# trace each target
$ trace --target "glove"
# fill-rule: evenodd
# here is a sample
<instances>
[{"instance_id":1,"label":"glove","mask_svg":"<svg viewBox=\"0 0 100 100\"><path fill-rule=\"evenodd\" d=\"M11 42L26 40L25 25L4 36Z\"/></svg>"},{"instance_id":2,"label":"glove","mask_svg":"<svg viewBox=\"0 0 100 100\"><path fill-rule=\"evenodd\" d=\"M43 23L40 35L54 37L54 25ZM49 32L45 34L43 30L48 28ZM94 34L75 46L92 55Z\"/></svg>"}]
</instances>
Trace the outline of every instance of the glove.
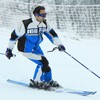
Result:
<instances>
[{"instance_id":1,"label":"glove","mask_svg":"<svg viewBox=\"0 0 100 100\"><path fill-rule=\"evenodd\" d=\"M7 47L6 54L6 56L9 60L12 56L13 58L12 50L8 48Z\"/></svg>"},{"instance_id":2,"label":"glove","mask_svg":"<svg viewBox=\"0 0 100 100\"><path fill-rule=\"evenodd\" d=\"M59 51L65 51L66 50L64 46L63 45L59 45L58 48Z\"/></svg>"}]
</instances>

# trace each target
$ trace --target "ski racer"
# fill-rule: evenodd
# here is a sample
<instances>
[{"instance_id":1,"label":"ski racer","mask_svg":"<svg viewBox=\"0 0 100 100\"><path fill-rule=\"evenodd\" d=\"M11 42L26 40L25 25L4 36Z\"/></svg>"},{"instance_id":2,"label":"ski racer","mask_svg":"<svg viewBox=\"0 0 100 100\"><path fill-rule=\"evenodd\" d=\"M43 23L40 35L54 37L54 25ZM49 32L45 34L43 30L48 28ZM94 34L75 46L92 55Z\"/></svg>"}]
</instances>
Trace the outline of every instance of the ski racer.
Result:
<instances>
[{"instance_id":1,"label":"ski racer","mask_svg":"<svg viewBox=\"0 0 100 100\"><path fill-rule=\"evenodd\" d=\"M30 79L30 86L36 87L40 89L44 89L46 90L50 88L51 87L58 87L60 86L56 80L55 82L52 78L52 71L50 65L49 67L49 62L46 57L45 57L43 52L39 44L43 41L43 39L42 35L45 35L52 43L58 47L59 51L64 51L65 49L64 45L61 42L57 34L54 30L54 29L50 27L45 18L46 18L46 14L45 7L43 6L37 6L33 11L32 17L28 19L24 20L23 19L19 25L18 25L16 29L14 29L9 40L8 46L6 50L6 57L9 59L14 56L13 55L12 51L17 41L17 45L18 49L21 53L23 55L33 62L37 64L37 66L32 79Z\"/></svg>"}]
</instances>

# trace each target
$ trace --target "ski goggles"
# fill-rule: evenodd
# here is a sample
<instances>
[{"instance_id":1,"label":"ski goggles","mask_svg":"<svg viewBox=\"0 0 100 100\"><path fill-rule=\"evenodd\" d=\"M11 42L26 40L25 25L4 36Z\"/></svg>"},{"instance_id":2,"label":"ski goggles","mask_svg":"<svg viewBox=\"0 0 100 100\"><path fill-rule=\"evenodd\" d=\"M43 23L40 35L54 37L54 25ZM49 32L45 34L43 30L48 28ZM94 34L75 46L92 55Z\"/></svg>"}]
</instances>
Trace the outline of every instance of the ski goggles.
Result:
<instances>
[{"instance_id":1,"label":"ski goggles","mask_svg":"<svg viewBox=\"0 0 100 100\"><path fill-rule=\"evenodd\" d=\"M41 14L35 14L38 16L45 18L47 14L48 13L45 13Z\"/></svg>"}]
</instances>

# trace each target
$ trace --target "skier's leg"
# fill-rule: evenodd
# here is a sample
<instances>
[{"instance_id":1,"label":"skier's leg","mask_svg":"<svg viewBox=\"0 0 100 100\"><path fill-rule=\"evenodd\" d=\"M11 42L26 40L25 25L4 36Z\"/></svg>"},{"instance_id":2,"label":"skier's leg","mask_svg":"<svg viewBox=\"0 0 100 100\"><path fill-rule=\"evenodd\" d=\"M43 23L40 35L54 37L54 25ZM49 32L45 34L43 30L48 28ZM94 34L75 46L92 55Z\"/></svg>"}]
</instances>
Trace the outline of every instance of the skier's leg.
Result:
<instances>
[{"instance_id":1,"label":"skier's leg","mask_svg":"<svg viewBox=\"0 0 100 100\"><path fill-rule=\"evenodd\" d=\"M33 51L34 54L39 54L40 55L41 53L41 60L33 60L34 62L38 64L38 65L35 72L34 76L35 76L37 77L40 75L39 73L42 73L40 78L42 82L43 81L49 82L52 78L51 68L49 66L49 62L48 61L44 56L44 54L40 46L36 46L38 47L34 49L36 50ZM38 78L33 77L35 78L33 79L38 79ZM37 72L37 76L36 76L36 74ZM41 69L40 70L40 68L41 68ZM40 72L38 72L38 71L39 71ZM41 72L41 71L42 71L43 72ZM38 74L39 74L39 75L38 75Z\"/></svg>"},{"instance_id":2,"label":"skier's leg","mask_svg":"<svg viewBox=\"0 0 100 100\"><path fill-rule=\"evenodd\" d=\"M43 78L41 78L42 76L42 70L41 69L43 65L42 64L39 60L41 60L41 55L39 55L32 53L28 53L22 52L22 54L30 60L37 64L37 66L34 73L33 79L39 82L42 81Z\"/></svg>"},{"instance_id":3,"label":"skier's leg","mask_svg":"<svg viewBox=\"0 0 100 100\"><path fill-rule=\"evenodd\" d=\"M46 82L50 82L48 81L52 80L52 74L50 66L49 68L49 63L47 59L46 59L43 55L41 60L39 60L42 64L42 69L41 69L43 73L44 81Z\"/></svg>"},{"instance_id":4,"label":"skier's leg","mask_svg":"<svg viewBox=\"0 0 100 100\"><path fill-rule=\"evenodd\" d=\"M42 64L39 66L39 65L37 67L35 71L34 78L33 78L34 80L39 82L39 79L40 79L40 81L43 81L49 83L50 86L52 86L52 87L59 87L60 85L57 83L57 81L55 81L52 79L52 72L51 72L51 68L49 66L48 60L44 56L42 56L42 60L39 60L40 63ZM40 66L42 66L40 67ZM41 74L40 74L41 73Z\"/></svg>"},{"instance_id":5,"label":"skier's leg","mask_svg":"<svg viewBox=\"0 0 100 100\"><path fill-rule=\"evenodd\" d=\"M47 59L43 56L31 53L21 53L25 56L29 58L27 59L29 59L36 63L37 64L38 64L35 71L33 78L34 79L30 81L33 82L36 84L43 82L45 82L49 83L50 86L55 87L59 87L59 84L55 81L52 80L52 74L50 66L49 68L49 63ZM45 87L43 88L47 88L50 87L46 84L47 85L43 86L45 84L40 85L44 87L40 87L42 88Z\"/></svg>"},{"instance_id":6,"label":"skier's leg","mask_svg":"<svg viewBox=\"0 0 100 100\"><path fill-rule=\"evenodd\" d=\"M51 68L49 66L48 60L45 58L43 53L40 47L39 46L36 48L35 49L32 53L28 53L22 52L22 54L32 61L36 63L37 65L33 78L35 80L41 82L39 81L44 81L49 82L52 78Z\"/></svg>"},{"instance_id":7,"label":"skier's leg","mask_svg":"<svg viewBox=\"0 0 100 100\"><path fill-rule=\"evenodd\" d=\"M41 60L36 60L30 59L37 64L38 64L35 70L35 72L33 78L35 80L40 82L41 81L49 82L52 78L51 68L49 66L48 60L43 56L41 56Z\"/></svg>"},{"instance_id":8,"label":"skier's leg","mask_svg":"<svg viewBox=\"0 0 100 100\"><path fill-rule=\"evenodd\" d=\"M39 65L37 65L37 66L34 73L33 78L34 82L35 81L41 82L43 79L43 75L41 74L43 74L41 70L41 66Z\"/></svg>"}]
</instances>

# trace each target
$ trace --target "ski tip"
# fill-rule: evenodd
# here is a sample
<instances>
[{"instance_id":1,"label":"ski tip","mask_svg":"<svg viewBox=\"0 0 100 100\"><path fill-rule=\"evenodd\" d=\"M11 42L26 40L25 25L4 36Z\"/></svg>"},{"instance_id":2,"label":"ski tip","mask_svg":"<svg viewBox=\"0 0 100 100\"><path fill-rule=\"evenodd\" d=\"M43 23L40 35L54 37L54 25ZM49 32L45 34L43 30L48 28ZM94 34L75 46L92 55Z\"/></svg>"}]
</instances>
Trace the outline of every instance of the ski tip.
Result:
<instances>
[{"instance_id":1,"label":"ski tip","mask_svg":"<svg viewBox=\"0 0 100 100\"><path fill-rule=\"evenodd\" d=\"M5 80L10 83L12 82L16 82L13 80L9 79Z\"/></svg>"},{"instance_id":2,"label":"ski tip","mask_svg":"<svg viewBox=\"0 0 100 100\"><path fill-rule=\"evenodd\" d=\"M8 79L5 81L10 82L14 80Z\"/></svg>"},{"instance_id":3,"label":"ski tip","mask_svg":"<svg viewBox=\"0 0 100 100\"><path fill-rule=\"evenodd\" d=\"M90 91L92 92L87 92L88 95L93 95L97 93L97 91Z\"/></svg>"},{"instance_id":4,"label":"ski tip","mask_svg":"<svg viewBox=\"0 0 100 100\"><path fill-rule=\"evenodd\" d=\"M6 80L7 82L11 80L9 79Z\"/></svg>"},{"instance_id":5,"label":"ski tip","mask_svg":"<svg viewBox=\"0 0 100 100\"><path fill-rule=\"evenodd\" d=\"M96 91L90 93L93 95L97 93L97 91Z\"/></svg>"}]
</instances>

